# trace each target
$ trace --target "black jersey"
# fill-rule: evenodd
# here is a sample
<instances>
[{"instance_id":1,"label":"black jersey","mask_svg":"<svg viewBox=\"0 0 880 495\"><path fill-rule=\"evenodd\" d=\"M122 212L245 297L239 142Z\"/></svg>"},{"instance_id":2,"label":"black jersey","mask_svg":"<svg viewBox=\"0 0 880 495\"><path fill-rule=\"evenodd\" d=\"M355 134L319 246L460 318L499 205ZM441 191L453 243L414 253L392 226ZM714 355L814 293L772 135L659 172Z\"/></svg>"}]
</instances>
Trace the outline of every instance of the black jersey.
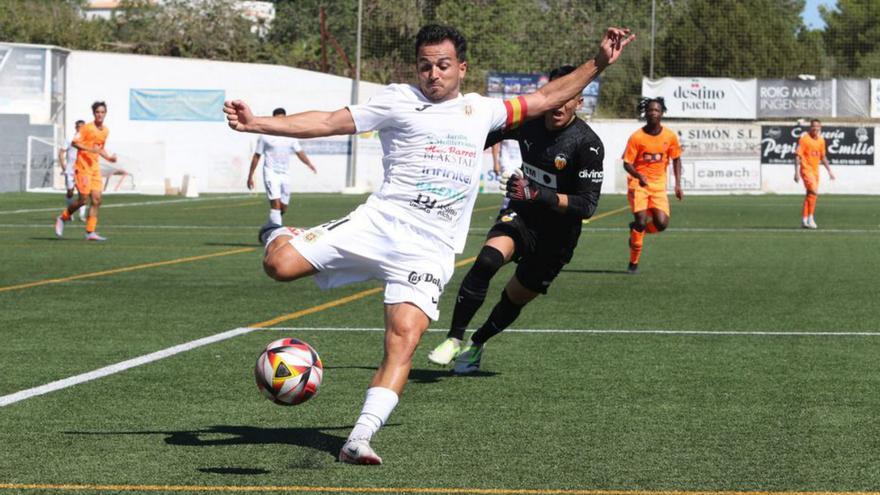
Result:
<instances>
[{"instance_id":1,"label":"black jersey","mask_svg":"<svg viewBox=\"0 0 880 495\"><path fill-rule=\"evenodd\" d=\"M563 214L544 205L525 201L510 201L510 207L530 225L569 230L576 228L580 232L582 219L591 217L597 208L603 177L604 148L598 135L583 121L577 118L572 124L559 131L552 131L545 128L543 119L539 118L527 122L515 129L504 131L495 131L488 136L486 146L490 146L504 139L516 139L519 143L523 162L522 171L532 182L568 196L568 208Z\"/></svg>"}]
</instances>

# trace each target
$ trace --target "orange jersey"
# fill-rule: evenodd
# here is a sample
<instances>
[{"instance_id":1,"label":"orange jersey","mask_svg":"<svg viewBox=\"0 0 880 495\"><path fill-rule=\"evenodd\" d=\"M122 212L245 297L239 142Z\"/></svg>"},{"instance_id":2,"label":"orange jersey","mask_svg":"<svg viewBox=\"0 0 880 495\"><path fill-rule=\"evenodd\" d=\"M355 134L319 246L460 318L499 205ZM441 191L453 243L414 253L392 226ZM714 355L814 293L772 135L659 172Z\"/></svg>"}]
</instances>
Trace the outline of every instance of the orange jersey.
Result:
<instances>
[{"instance_id":1,"label":"orange jersey","mask_svg":"<svg viewBox=\"0 0 880 495\"><path fill-rule=\"evenodd\" d=\"M653 136L645 132L643 128L639 129L630 136L623 157L624 162L632 164L638 173L643 175L649 184L661 184L665 190L668 163L670 159L681 158L681 147L676 133L664 127L658 135ZM630 176L631 181L636 180Z\"/></svg>"},{"instance_id":2,"label":"orange jersey","mask_svg":"<svg viewBox=\"0 0 880 495\"><path fill-rule=\"evenodd\" d=\"M806 132L801 135L798 142L797 153L801 160L801 173L809 174L813 176L818 176L819 172L819 166L821 159L825 157L826 153L826 147L824 138L820 135L817 140L813 138Z\"/></svg>"},{"instance_id":3,"label":"orange jersey","mask_svg":"<svg viewBox=\"0 0 880 495\"><path fill-rule=\"evenodd\" d=\"M78 145L88 148L99 148L103 149L109 133L109 128L103 125L101 129L97 128L93 121L81 127L73 142ZM82 150L78 150L76 162L76 169L89 170L99 167L99 154Z\"/></svg>"}]
</instances>

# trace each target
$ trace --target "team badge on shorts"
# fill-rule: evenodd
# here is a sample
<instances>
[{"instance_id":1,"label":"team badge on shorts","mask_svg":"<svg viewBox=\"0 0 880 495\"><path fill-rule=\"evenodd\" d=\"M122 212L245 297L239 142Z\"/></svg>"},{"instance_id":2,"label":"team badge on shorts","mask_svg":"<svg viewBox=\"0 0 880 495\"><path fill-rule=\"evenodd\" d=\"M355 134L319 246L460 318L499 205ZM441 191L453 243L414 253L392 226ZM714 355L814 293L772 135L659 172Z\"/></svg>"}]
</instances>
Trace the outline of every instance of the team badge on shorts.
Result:
<instances>
[{"instance_id":1,"label":"team badge on shorts","mask_svg":"<svg viewBox=\"0 0 880 495\"><path fill-rule=\"evenodd\" d=\"M309 243L313 243L321 237L325 232L325 230L321 228L314 228L316 229L311 229L303 234L303 241Z\"/></svg>"},{"instance_id":2,"label":"team badge on shorts","mask_svg":"<svg viewBox=\"0 0 880 495\"><path fill-rule=\"evenodd\" d=\"M556 156L554 160L554 165L557 170L561 170L565 168L567 164L567 157L563 154L561 153L557 155Z\"/></svg>"}]
</instances>

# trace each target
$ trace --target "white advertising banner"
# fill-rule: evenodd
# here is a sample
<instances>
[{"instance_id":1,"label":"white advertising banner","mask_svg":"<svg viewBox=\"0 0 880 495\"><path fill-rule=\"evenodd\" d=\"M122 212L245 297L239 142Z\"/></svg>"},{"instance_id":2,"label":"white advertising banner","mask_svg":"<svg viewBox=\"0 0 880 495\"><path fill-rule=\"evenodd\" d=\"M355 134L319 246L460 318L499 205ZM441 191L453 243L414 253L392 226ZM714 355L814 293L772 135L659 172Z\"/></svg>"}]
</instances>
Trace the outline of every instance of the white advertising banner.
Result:
<instances>
[{"instance_id":1,"label":"white advertising banner","mask_svg":"<svg viewBox=\"0 0 880 495\"><path fill-rule=\"evenodd\" d=\"M682 162L682 186L685 191L724 191L735 192L760 191L762 186L761 173L761 164L757 158L749 160L689 160L683 155ZM668 175L668 188L671 192L674 188L674 178L670 171Z\"/></svg>"},{"instance_id":2,"label":"white advertising banner","mask_svg":"<svg viewBox=\"0 0 880 495\"><path fill-rule=\"evenodd\" d=\"M667 108L666 117L679 118L739 119L752 120L756 119L757 83L755 79L741 80L722 78L662 78L658 80L642 79L642 95L648 97L664 97Z\"/></svg>"},{"instance_id":3,"label":"white advertising banner","mask_svg":"<svg viewBox=\"0 0 880 495\"><path fill-rule=\"evenodd\" d=\"M880 79L871 79L870 102L870 114L871 118L880 118Z\"/></svg>"}]
</instances>

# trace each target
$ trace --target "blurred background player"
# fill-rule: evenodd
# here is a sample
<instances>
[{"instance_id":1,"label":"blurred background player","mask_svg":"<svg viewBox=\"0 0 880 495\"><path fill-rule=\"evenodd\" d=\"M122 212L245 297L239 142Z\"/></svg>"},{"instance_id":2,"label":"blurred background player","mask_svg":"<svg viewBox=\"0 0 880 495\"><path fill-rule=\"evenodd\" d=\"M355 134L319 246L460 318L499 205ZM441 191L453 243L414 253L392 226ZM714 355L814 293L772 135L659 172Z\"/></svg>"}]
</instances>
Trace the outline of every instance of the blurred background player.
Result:
<instances>
[{"instance_id":1,"label":"blurred background player","mask_svg":"<svg viewBox=\"0 0 880 495\"><path fill-rule=\"evenodd\" d=\"M410 374L413 355L431 320L438 320L440 294L454 271L455 254L463 251L478 190L482 156L488 134L494 130L517 127L524 119L540 116L580 94L585 86L619 58L623 48L636 38L625 29L609 28L604 34L596 55L569 74L547 84L536 92L506 101L484 97L476 93L460 94L461 83L467 71L466 40L456 29L446 26L426 25L418 32L415 45L417 85L391 84L363 104L353 105L331 112L310 111L284 117L255 117L245 103L237 100L224 103L229 127L238 131L306 138L380 131L385 176L380 188L347 217L298 233L288 228L277 228L268 235L263 265L266 272L277 281L291 281L311 275L322 289L373 279L385 282L384 303L385 330L383 358L369 385L361 412L339 454L339 461L356 464L382 464L382 460L371 447L371 440L394 410ZM521 181L516 197L535 199ZM425 135L440 139L427 153Z\"/></svg>"},{"instance_id":2,"label":"blurred background player","mask_svg":"<svg viewBox=\"0 0 880 495\"><path fill-rule=\"evenodd\" d=\"M821 122L817 119L812 119L808 132L801 135L799 139L797 148L794 181L798 182L801 178L806 191L802 212L802 228L813 229L818 228L814 218L814 214L817 200L820 173L819 172L819 162L823 164L827 171L831 180L835 179L826 155L826 146L825 141L821 134Z\"/></svg>"},{"instance_id":3,"label":"blurred background player","mask_svg":"<svg viewBox=\"0 0 880 495\"><path fill-rule=\"evenodd\" d=\"M623 157L623 167L629 175L628 182L628 200L635 219L630 224L630 260L627 271L632 274L637 273L645 232L652 233L661 232L667 228L670 215L670 209L666 190L668 162L672 160L675 183L674 190L676 198L681 201L683 197L681 185L681 147L675 132L661 125L661 119L666 110L665 103L662 97L644 98L639 102L638 111L645 116L646 124L630 136Z\"/></svg>"},{"instance_id":4,"label":"blurred background player","mask_svg":"<svg viewBox=\"0 0 880 495\"><path fill-rule=\"evenodd\" d=\"M468 374L479 370L484 344L515 321L525 305L547 290L564 265L570 261L582 230L582 220L591 217L596 210L603 180L604 149L601 140L587 124L576 117L576 110L582 105L583 99L580 93L559 107L544 114L543 119L530 120L517 129L490 133L487 144L502 139L516 144L523 143L522 170L516 169L514 175L501 178L511 205L499 215L470 271L466 275L459 290L447 338L427 356L434 364L447 365L455 358L454 374ZM515 273L508 282L487 321L474 333L466 346L462 347L465 329L484 301L492 278L500 268L513 259L518 265ZM550 81L572 72L576 67L568 65L550 71Z\"/></svg>"},{"instance_id":5,"label":"blurred background player","mask_svg":"<svg viewBox=\"0 0 880 495\"><path fill-rule=\"evenodd\" d=\"M77 157L78 150L72 144L72 143L80 129L85 123L82 119L75 122L75 130L73 138L67 142L67 147L59 149L59 163L65 183L66 195L66 206L69 207L74 203L75 179L75 164ZM85 221L87 209L87 206L83 206L78 211L78 216L81 221Z\"/></svg>"},{"instance_id":6,"label":"blurred background player","mask_svg":"<svg viewBox=\"0 0 880 495\"><path fill-rule=\"evenodd\" d=\"M99 161L99 156L112 163L117 162L116 154L111 155L104 149L109 133L109 128L104 123L107 111L106 103L102 101L97 101L92 104L93 122L83 125L72 142L72 146L78 150L75 169L75 183L79 194L76 201L62 211L61 215L56 219L55 232L58 237L63 237L64 223L70 220L72 214L87 203L85 198L89 197L89 207L86 225L86 240L93 241L103 241L107 240L96 232L98 217L98 211L102 201L102 179Z\"/></svg>"},{"instance_id":7,"label":"blurred background player","mask_svg":"<svg viewBox=\"0 0 880 495\"><path fill-rule=\"evenodd\" d=\"M279 136L262 135L258 138L247 180L247 186L250 191L254 189L254 174L261 156L264 156L263 176L264 184L270 207L269 217L264 227L277 227L282 225L282 218L288 207L290 195L290 157L293 153L315 174L317 171L296 138ZM276 108L272 113L273 117L286 115L285 108Z\"/></svg>"},{"instance_id":8,"label":"blurred background player","mask_svg":"<svg viewBox=\"0 0 880 495\"><path fill-rule=\"evenodd\" d=\"M519 169L522 163L522 156L518 141L510 139L504 139L491 147L493 162L493 171L499 178L506 175L508 176L513 174L515 170ZM509 203L509 198L505 195L502 201L501 209L502 211L508 207Z\"/></svg>"}]
</instances>

